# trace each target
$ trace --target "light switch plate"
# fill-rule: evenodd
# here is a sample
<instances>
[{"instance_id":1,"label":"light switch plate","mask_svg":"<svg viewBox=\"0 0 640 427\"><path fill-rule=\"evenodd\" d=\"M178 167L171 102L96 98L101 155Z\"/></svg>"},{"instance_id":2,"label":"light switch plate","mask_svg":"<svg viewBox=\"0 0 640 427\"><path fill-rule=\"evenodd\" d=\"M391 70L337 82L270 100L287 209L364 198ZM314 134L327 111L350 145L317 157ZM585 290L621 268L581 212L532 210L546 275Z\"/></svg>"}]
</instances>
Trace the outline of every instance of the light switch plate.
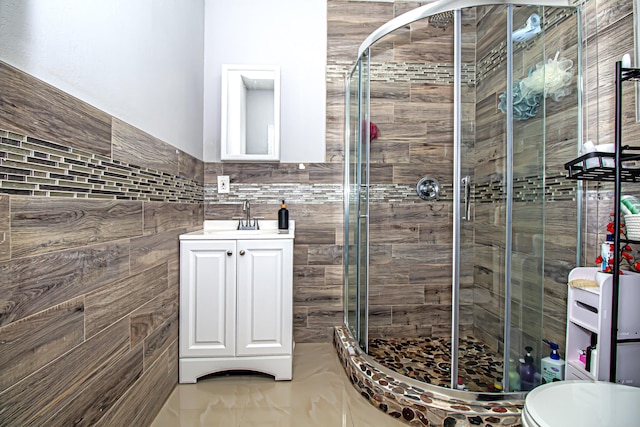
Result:
<instances>
[{"instance_id":1,"label":"light switch plate","mask_svg":"<svg viewBox=\"0 0 640 427\"><path fill-rule=\"evenodd\" d=\"M218 193L229 193L229 184L230 186L229 176L219 176L217 177L218 183Z\"/></svg>"}]
</instances>

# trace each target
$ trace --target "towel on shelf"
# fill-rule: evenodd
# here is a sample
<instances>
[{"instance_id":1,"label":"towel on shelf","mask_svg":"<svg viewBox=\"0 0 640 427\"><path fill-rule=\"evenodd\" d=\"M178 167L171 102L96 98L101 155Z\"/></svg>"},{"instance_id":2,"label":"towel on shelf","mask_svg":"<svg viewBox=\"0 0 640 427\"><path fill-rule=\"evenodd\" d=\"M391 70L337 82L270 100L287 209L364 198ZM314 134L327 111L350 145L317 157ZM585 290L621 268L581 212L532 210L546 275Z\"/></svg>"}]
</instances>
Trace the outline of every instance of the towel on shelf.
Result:
<instances>
[{"instance_id":1,"label":"towel on shelf","mask_svg":"<svg viewBox=\"0 0 640 427\"><path fill-rule=\"evenodd\" d=\"M568 285L571 287L578 288L595 288L599 287L599 283L594 280L584 279L574 279L570 281L569 281Z\"/></svg>"}]
</instances>

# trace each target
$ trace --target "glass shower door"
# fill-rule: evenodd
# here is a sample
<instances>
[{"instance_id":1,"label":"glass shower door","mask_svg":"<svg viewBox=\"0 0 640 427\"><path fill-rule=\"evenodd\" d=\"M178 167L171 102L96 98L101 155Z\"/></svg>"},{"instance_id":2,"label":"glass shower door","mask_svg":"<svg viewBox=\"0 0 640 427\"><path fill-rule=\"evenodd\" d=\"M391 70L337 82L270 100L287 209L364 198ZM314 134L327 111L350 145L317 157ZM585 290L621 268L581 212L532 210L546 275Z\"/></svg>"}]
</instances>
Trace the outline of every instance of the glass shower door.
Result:
<instances>
[{"instance_id":1,"label":"glass shower door","mask_svg":"<svg viewBox=\"0 0 640 427\"><path fill-rule=\"evenodd\" d=\"M353 335L363 350L367 351L368 347L367 321L368 315L367 297L368 293L368 189L369 117L367 116L369 97L368 78L367 74L369 69L368 55L364 55L354 69L348 82L346 106L347 110L347 130L348 150L345 155L348 166L345 178L345 255L346 259L345 278L345 320Z\"/></svg>"}]
</instances>

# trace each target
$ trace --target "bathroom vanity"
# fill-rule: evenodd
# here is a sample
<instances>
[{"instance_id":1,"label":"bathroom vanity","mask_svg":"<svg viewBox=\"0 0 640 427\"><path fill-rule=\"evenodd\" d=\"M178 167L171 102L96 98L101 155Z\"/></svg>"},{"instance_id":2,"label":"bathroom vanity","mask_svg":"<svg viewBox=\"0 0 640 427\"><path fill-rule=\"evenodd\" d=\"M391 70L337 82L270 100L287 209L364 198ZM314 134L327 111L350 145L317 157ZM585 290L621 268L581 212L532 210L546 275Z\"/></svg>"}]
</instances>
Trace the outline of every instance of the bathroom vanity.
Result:
<instances>
[{"instance_id":1,"label":"bathroom vanity","mask_svg":"<svg viewBox=\"0 0 640 427\"><path fill-rule=\"evenodd\" d=\"M263 372L274 376L276 380L290 380L292 376L292 355L293 351L292 318L293 241L295 234L295 222L290 220L289 233L279 233L276 221L260 221L260 230L237 230L238 221L205 221L203 230L180 235L180 325L179 348L179 383L195 383L199 377L212 373L229 370L247 370Z\"/></svg>"}]
</instances>

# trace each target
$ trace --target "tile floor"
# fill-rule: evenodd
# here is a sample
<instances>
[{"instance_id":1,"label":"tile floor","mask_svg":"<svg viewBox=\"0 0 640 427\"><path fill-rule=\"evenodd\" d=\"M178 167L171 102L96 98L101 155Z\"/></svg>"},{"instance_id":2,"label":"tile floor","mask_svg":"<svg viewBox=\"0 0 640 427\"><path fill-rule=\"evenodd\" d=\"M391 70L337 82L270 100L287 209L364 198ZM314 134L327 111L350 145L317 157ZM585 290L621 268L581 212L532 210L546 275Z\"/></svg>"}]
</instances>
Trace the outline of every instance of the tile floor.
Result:
<instances>
[{"instance_id":1,"label":"tile floor","mask_svg":"<svg viewBox=\"0 0 640 427\"><path fill-rule=\"evenodd\" d=\"M179 384L167 400L151 427L223 426L262 427L314 426L329 427L339 426L344 427L401 427L405 424L385 414L371 405L354 389L340 364L334 347L330 343L308 344L297 344L294 353L293 380L275 382L272 377L256 374L219 375L201 379L197 384Z\"/></svg>"}]
</instances>

